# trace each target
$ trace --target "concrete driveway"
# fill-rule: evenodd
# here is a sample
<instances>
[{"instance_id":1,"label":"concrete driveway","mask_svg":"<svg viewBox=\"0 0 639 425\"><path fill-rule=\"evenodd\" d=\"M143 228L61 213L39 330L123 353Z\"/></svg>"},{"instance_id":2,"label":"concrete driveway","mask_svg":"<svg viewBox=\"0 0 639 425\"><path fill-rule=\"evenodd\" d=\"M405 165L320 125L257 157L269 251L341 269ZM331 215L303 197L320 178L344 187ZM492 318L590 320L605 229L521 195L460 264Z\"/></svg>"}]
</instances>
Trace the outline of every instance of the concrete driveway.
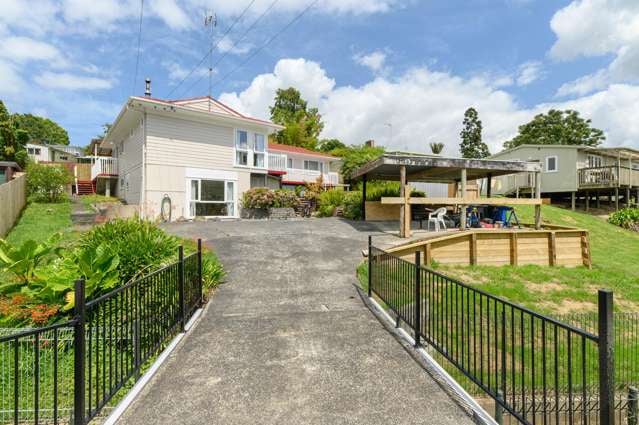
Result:
<instances>
[{"instance_id":1,"label":"concrete driveway","mask_svg":"<svg viewBox=\"0 0 639 425\"><path fill-rule=\"evenodd\" d=\"M298 221L254 221L191 223L168 225L167 230L178 235L203 238L206 244L216 250L229 274L227 281L214 295L199 323L188 334L121 419L122 424L460 424L473 423L466 414L410 356L364 306L353 286L356 282L355 271L368 234L376 228L337 219L310 219Z\"/></svg>"}]
</instances>

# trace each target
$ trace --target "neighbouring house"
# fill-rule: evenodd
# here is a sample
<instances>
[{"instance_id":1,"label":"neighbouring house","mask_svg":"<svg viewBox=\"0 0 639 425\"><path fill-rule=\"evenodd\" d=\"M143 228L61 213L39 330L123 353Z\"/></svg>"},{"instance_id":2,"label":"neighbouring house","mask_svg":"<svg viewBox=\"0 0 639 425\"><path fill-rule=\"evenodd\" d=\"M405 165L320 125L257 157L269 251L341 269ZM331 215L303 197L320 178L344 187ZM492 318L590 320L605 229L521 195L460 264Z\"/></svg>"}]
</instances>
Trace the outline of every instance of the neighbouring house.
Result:
<instances>
[{"instance_id":1,"label":"neighbouring house","mask_svg":"<svg viewBox=\"0 0 639 425\"><path fill-rule=\"evenodd\" d=\"M21 173L22 169L16 162L8 161L0 161L0 184L6 183L12 180L15 173L20 171Z\"/></svg>"},{"instance_id":2,"label":"neighbouring house","mask_svg":"<svg viewBox=\"0 0 639 425\"><path fill-rule=\"evenodd\" d=\"M281 187L287 189L293 189L297 186L312 182L316 182L320 177L324 186L329 187L336 187L339 183L339 176L337 172L332 171L331 165L341 160L340 158L327 154L310 150L300 147L280 144L269 142L268 147L268 169L269 175L280 176L281 180Z\"/></svg>"},{"instance_id":3,"label":"neighbouring house","mask_svg":"<svg viewBox=\"0 0 639 425\"><path fill-rule=\"evenodd\" d=\"M37 162L76 162L77 158L82 157L84 153L83 148L75 146L63 145L51 145L43 144L29 143L26 145L28 157Z\"/></svg>"},{"instance_id":4,"label":"neighbouring house","mask_svg":"<svg viewBox=\"0 0 639 425\"><path fill-rule=\"evenodd\" d=\"M337 173L329 171L329 163L337 158L303 149L268 144L268 137L284 127L271 122L246 116L208 96L181 100L161 100L149 96L129 98L98 148L113 151L113 158L95 157L96 167L109 166L105 169L96 170L96 176L115 175L117 183L110 191L129 204L139 206L140 214L146 218L168 217L170 211L171 219L203 217L239 217L240 200L243 193L250 188L261 187L279 188L314 181L322 174L326 185L339 183Z\"/></svg>"},{"instance_id":5,"label":"neighbouring house","mask_svg":"<svg viewBox=\"0 0 639 425\"><path fill-rule=\"evenodd\" d=\"M639 150L621 147L613 148L602 148L578 145L523 145L494 154L491 159L508 160L517 160L540 163L542 167L541 180L542 196L562 200L570 198L573 210L578 199L582 199L587 209L592 199L599 204L602 197L619 207L620 200L629 205L633 197L637 200L639 196ZM534 176L528 172L515 175L503 176L492 180L492 193L497 195L512 196L530 196L534 187Z\"/></svg>"}]
</instances>

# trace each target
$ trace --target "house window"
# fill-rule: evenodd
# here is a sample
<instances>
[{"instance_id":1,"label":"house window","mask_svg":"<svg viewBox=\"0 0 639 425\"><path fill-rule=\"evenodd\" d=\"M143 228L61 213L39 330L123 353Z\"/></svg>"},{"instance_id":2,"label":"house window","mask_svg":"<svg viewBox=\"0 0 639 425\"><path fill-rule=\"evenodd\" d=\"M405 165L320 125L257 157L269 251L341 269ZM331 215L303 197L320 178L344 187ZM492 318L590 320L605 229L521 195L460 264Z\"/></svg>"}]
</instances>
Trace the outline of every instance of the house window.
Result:
<instances>
[{"instance_id":1,"label":"house window","mask_svg":"<svg viewBox=\"0 0 639 425\"><path fill-rule=\"evenodd\" d=\"M595 155L588 155L588 166L589 168L602 167L603 165L603 160L601 156Z\"/></svg>"},{"instance_id":2,"label":"house window","mask_svg":"<svg viewBox=\"0 0 639 425\"><path fill-rule=\"evenodd\" d=\"M554 172L558 171L558 157L556 156L548 156L550 157L546 157L546 172Z\"/></svg>"},{"instance_id":3,"label":"house window","mask_svg":"<svg viewBox=\"0 0 639 425\"><path fill-rule=\"evenodd\" d=\"M236 165L248 166L248 132L242 130L238 130L236 136L236 141L235 145L236 153Z\"/></svg>"},{"instance_id":4,"label":"house window","mask_svg":"<svg viewBox=\"0 0 639 425\"><path fill-rule=\"evenodd\" d=\"M287 158L287 168L292 169L293 167L293 159L291 158Z\"/></svg>"},{"instance_id":5,"label":"house window","mask_svg":"<svg viewBox=\"0 0 639 425\"><path fill-rule=\"evenodd\" d=\"M322 163L318 161L305 160L304 163L304 169L307 170L323 172L323 163Z\"/></svg>"},{"instance_id":6,"label":"house window","mask_svg":"<svg viewBox=\"0 0 639 425\"><path fill-rule=\"evenodd\" d=\"M265 168L265 136L262 134L254 134L253 153L253 167Z\"/></svg>"},{"instance_id":7,"label":"house window","mask_svg":"<svg viewBox=\"0 0 639 425\"><path fill-rule=\"evenodd\" d=\"M33 155L34 153L34 148L29 148L27 149L28 153L28 154Z\"/></svg>"},{"instance_id":8,"label":"house window","mask_svg":"<svg viewBox=\"0 0 639 425\"><path fill-rule=\"evenodd\" d=\"M59 159L65 161L63 160L68 160L68 157L66 156L60 156Z\"/></svg>"},{"instance_id":9,"label":"house window","mask_svg":"<svg viewBox=\"0 0 639 425\"><path fill-rule=\"evenodd\" d=\"M235 185L233 181L198 179L192 179L190 182L190 216L195 217L200 216L204 217L209 216L235 216Z\"/></svg>"},{"instance_id":10,"label":"house window","mask_svg":"<svg viewBox=\"0 0 639 425\"><path fill-rule=\"evenodd\" d=\"M35 155L39 155L41 154L41 150L40 148L36 148L34 149Z\"/></svg>"}]
</instances>

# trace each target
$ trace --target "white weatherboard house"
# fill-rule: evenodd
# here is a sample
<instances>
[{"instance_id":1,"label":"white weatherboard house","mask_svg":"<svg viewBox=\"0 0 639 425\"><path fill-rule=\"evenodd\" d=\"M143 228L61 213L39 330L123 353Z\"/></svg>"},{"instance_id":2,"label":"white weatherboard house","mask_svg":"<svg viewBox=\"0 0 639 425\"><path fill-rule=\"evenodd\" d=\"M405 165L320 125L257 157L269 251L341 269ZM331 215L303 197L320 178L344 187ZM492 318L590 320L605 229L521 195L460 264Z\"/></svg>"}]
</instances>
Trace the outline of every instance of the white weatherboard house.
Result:
<instances>
[{"instance_id":1,"label":"white weatherboard house","mask_svg":"<svg viewBox=\"0 0 639 425\"><path fill-rule=\"evenodd\" d=\"M116 195L130 205L139 205L140 215L146 218L168 217L167 210L171 210L171 219L203 217L239 217L240 200L243 193L253 187L266 187L277 188L286 183L289 172L294 176L296 184L315 180L323 173L325 184L337 183L337 173L328 173L328 163L333 157L311 158L309 153L269 150L268 136L284 127L271 122L246 116L207 96L190 99L168 101L146 97L129 97L100 147L111 149L114 157L100 160L116 170L118 181Z\"/></svg>"}]
</instances>

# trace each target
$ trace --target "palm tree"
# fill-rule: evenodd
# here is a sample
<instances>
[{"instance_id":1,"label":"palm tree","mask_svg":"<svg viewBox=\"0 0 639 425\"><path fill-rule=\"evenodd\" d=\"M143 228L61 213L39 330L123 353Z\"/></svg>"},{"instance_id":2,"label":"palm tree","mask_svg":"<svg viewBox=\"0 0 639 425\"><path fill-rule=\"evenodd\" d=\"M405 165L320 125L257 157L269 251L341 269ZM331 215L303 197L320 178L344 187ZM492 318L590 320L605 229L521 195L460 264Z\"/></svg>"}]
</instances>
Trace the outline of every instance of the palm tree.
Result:
<instances>
[{"instance_id":1,"label":"palm tree","mask_svg":"<svg viewBox=\"0 0 639 425\"><path fill-rule=\"evenodd\" d=\"M430 148L433 154L437 154L436 155L441 153L444 147L444 143L438 142L431 142L430 144Z\"/></svg>"}]
</instances>

